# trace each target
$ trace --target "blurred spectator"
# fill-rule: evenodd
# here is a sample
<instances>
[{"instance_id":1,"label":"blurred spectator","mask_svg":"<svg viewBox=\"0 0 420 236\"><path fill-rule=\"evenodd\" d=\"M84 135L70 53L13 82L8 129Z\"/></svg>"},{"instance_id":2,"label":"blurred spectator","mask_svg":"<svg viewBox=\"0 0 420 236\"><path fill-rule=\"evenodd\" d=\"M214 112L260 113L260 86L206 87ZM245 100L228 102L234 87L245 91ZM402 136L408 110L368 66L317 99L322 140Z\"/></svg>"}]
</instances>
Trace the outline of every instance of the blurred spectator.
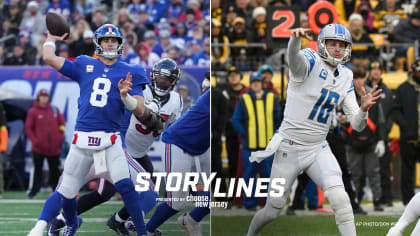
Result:
<instances>
[{"instance_id":1,"label":"blurred spectator","mask_svg":"<svg viewBox=\"0 0 420 236\"><path fill-rule=\"evenodd\" d=\"M8 131L6 127L6 121L7 123L6 116L6 112L1 102L0 104L0 199L2 199L2 195L4 191L4 180L3 169L4 171L3 164L4 160L2 155L6 152L8 139Z\"/></svg>"},{"instance_id":2,"label":"blurred spectator","mask_svg":"<svg viewBox=\"0 0 420 236\"><path fill-rule=\"evenodd\" d=\"M171 35L170 31L166 30L164 30L159 32L159 39L160 39L159 43L152 51L154 52L162 58L163 58L167 57L169 48L171 44Z\"/></svg>"},{"instance_id":3,"label":"blurred spectator","mask_svg":"<svg viewBox=\"0 0 420 236\"><path fill-rule=\"evenodd\" d=\"M157 53L156 54L153 50L160 45L157 42L155 33L152 31L146 31L144 35L145 42L146 42L149 47L150 51L150 57L156 58L155 57L161 58L160 57ZM152 56L153 53L156 56Z\"/></svg>"},{"instance_id":4,"label":"blurred spectator","mask_svg":"<svg viewBox=\"0 0 420 236\"><path fill-rule=\"evenodd\" d=\"M361 15L355 13L350 16L349 21L349 30L351 34L353 43L352 50L352 57L351 62L356 67L360 67L367 68L370 62L377 57L377 53L375 47L372 45L374 44L372 40L367 33L363 30L363 19ZM367 46L366 44L371 44L371 46ZM354 45L356 44L363 44L361 45Z\"/></svg>"},{"instance_id":5,"label":"blurred spectator","mask_svg":"<svg viewBox=\"0 0 420 236\"><path fill-rule=\"evenodd\" d=\"M363 18L363 26L366 32L371 33L374 31L373 25L374 15L371 6L368 1L364 0L362 0L359 5L357 9L356 13L360 14Z\"/></svg>"},{"instance_id":6,"label":"blurred spectator","mask_svg":"<svg viewBox=\"0 0 420 236\"><path fill-rule=\"evenodd\" d=\"M241 71L250 71L254 69L249 61L247 50L248 49L242 48L241 47L240 52L239 56L236 59L234 65Z\"/></svg>"},{"instance_id":7,"label":"blurred spectator","mask_svg":"<svg viewBox=\"0 0 420 236\"><path fill-rule=\"evenodd\" d=\"M172 36L172 40L171 40L174 44L175 45L182 45L182 49L186 44L187 42L191 40L191 36L190 38L187 34L187 29L184 23L183 22L176 24L176 31L174 35Z\"/></svg>"},{"instance_id":8,"label":"blurred spectator","mask_svg":"<svg viewBox=\"0 0 420 236\"><path fill-rule=\"evenodd\" d=\"M149 20L148 14L146 10L140 10L138 14L136 26L138 27L138 33L139 33L143 32L143 34L138 36L139 41L143 41L144 40L143 38L144 32L147 32L145 31L150 30L154 27Z\"/></svg>"},{"instance_id":9,"label":"blurred spectator","mask_svg":"<svg viewBox=\"0 0 420 236\"><path fill-rule=\"evenodd\" d=\"M395 93L393 116L400 129L401 168L400 172L401 176L400 184L402 200L404 205L407 205L411 198L414 196L416 163L420 154L419 115L420 113L419 108L420 108L419 104L418 93L420 90L420 61L418 58L411 66L411 72L408 77L407 81L403 82L397 89Z\"/></svg>"},{"instance_id":10,"label":"blurred spectator","mask_svg":"<svg viewBox=\"0 0 420 236\"><path fill-rule=\"evenodd\" d=\"M139 64L140 60L137 55L134 51L130 44L127 40L124 40L123 49L123 54L119 59L124 62L130 64Z\"/></svg>"},{"instance_id":11,"label":"blurred spectator","mask_svg":"<svg viewBox=\"0 0 420 236\"><path fill-rule=\"evenodd\" d=\"M236 7L234 4L229 4L227 8L225 9L225 13L222 18L222 25L223 33L229 36L233 31L233 21L237 18Z\"/></svg>"},{"instance_id":12,"label":"blurred spectator","mask_svg":"<svg viewBox=\"0 0 420 236\"><path fill-rule=\"evenodd\" d=\"M82 44L83 40L83 35L85 31L91 31L89 23L86 20L82 19L80 20L78 20L75 25L72 26L70 32L71 32L71 36L69 40L70 42L70 44L72 44L76 42L79 44ZM78 54L78 52L74 52L72 53Z\"/></svg>"},{"instance_id":13,"label":"blurred spectator","mask_svg":"<svg viewBox=\"0 0 420 236\"><path fill-rule=\"evenodd\" d=\"M6 14L6 19L10 21L10 27L13 28L19 29L19 27L21 23L22 17L22 13L19 8L18 3L14 3L16 2L9 4L8 12Z\"/></svg>"},{"instance_id":14,"label":"blurred spectator","mask_svg":"<svg viewBox=\"0 0 420 236\"><path fill-rule=\"evenodd\" d=\"M42 35L42 34L46 29L45 19L44 18L42 14L39 10L39 4L35 1L31 1L27 4L27 8L23 14L23 18L20 25L20 30L30 30L31 34L31 41L33 45L38 45L41 39Z\"/></svg>"},{"instance_id":15,"label":"blurred spectator","mask_svg":"<svg viewBox=\"0 0 420 236\"><path fill-rule=\"evenodd\" d=\"M63 57L69 59L70 57L69 48L67 44L63 43L61 43L57 49L57 55L61 57Z\"/></svg>"},{"instance_id":16,"label":"blurred spectator","mask_svg":"<svg viewBox=\"0 0 420 236\"><path fill-rule=\"evenodd\" d=\"M221 24L220 20L216 19L212 19L212 21L211 28L212 26L211 33L212 48L211 59L212 67L217 71L222 70L223 67L225 63L229 56L230 51L228 46L229 42L229 40L227 36L222 33ZM213 45L215 44L220 44L217 46Z\"/></svg>"},{"instance_id":17,"label":"blurred spectator","mask_svg":"<svg viewBox=\"0 0 420 236\"><path fill-rule=\"evenodd\" d=\"M202 12L200 10L200 2L197 0L188 0L187 3L186 7L189 9L192 9L194 11L195 21L197 21L201 18L202 14Z\"/></svg>"},{"instance_id":18,"label":"blurred spectator","mask_svg":"<svg viewBox=\"0 0 420 236\"><path fill-rule=\"evenodd\" d=\"M388 134L391 130L393 122L393 118L391 114L391 110L393 105L392 98L392 93L390 89L385 85L381 76L382 74L382 69L383 69L378 61L373 61L369 66L369 75L367 80L365 84L366 88L371 89L376 85L378 89L382 89L382 97L375 102L378 107L379 114L383 113L385 122L385 134L383 138L385 145L386 149L385 154L380 157L380 167L381 185L382 193L380 203L388 206L392 206L392 193L391 172L390 168L391 160L391 154L388 148L389 139L388 138Z\"/></svg>"},{"instance_id":19,"label":"blurred spectator","mask_svg":"<svg viewBox=\"0 0 420 236\"><path fill-rule=\"evenodd\" d=\"M210 42L208 38L204 40L204 48L196 54L195 54L193 59L194 61L194 65L206 67L210 67Z\"/></svg>"},{"instance_id":20,"label":"blurred spectator","mask_svg":"<svg viewBox=\"0 0 420 236\"><path fill-rule=\"evenodd\" d=\"M137 45L138 41L137 36L133 31L130 31L125 34L125 39L130 45L132 47L136 45Z\"/></svg>"},{"instance_id":21,"label":"blurred spectator","mask_svg":"<svg viewBox=\"0 0 420 236\"><path fill-rule=\"evenodd\" d=\"M105 24L109 23L106 16L104 15L104 11L102 8L98 8L93 12L92 19L90 25L91 30L95 32L97 28L98 28L104 24Z\"/></svg>"},{"instance_id":22,"label":"blurred spectator","mask_svg":"<svg viewBox=\"0 0 420 236\"><path fill-rule=\"evenodd\" d=\"M236 17L234 21L233 22L233 31L229 36L228 34L229 40L230 42L234 44L245 44L249 42L251 37L249 33L246 29L246 23L244 18L240 17ZM240 54L241 49L245 49L247 45L244 45L240 47L235 47L231 48L231 55L234 57L238 57Z\"/></svg>"},{"instance_id":23,"label":"blurred spectator","mask_svg":"<svg viewBox=\"0 0 420 236\"><path fill-rule=\"evenodd\" d=\"M146 8L146 1L136 0L131 0L131 2L127 7L127 9L132 19L136 21L138 12L141 10L145 10Z\"/></svg>"},{"instance_id":24,"label":"blurred spectator","mask_svg":"<svg viewBox=\"0 0 420 236\"><path fill-rule=\"evenodd\" d=\"M250 1L251 7L255 9L255 8L260 7L266 8L268 4L268 1L266 0L252 0Z\"/></svg>"},{"instance_id":25,"label":"blurred spectator","mask_svg":"<svg viewBox=\"0 0 420 236\"><path fill-rule=\"evenodd\" d=\"M94 37L94 33L90 30L85 30L82 37L78 40L70 44L69 49L70 47L70 57L76 57L82 55L94 56L93 55L95 50L95 46L93 42Z\"/></svg>"},{"instance_id":26,"label":"blurred spectator","mask_svg":"<svg viewBox=\"0 0 420 236\"><path fill-rule=\"evenodd\" d=\"M195 101L189 96L189 90L187 86L185 85L181 85L177 87L177 91L181 96L183 100L183 106L182 113L180 114L184 114L187 111L193 106Z\"/></svg>"},{"instance_id":27,"label":"blurred spectator","mask_svg":"<svg viewBox=\"0 0 420 236\"><path fill-rule=\"evenodd\" d=\"M150 49L147 43L145 42L140 42L137 46L137 47L136 51L139 58L139 64L145 67L152 67L156 61L157 62L160 58L154 53L150 53Z\"/></svg>"},{"instance_id":28,"label":"blurred spectator","mask_svg":"<svg viewBox=\"0 0 420 236\"><path fill-rule=\"evenodd\" d=\"M2 30L0 34L0 38L3 38L7 36L7 38L5 38L3 42L4 46L7 51L11 51L12 47L15 45L17 40L16 40L19 33L19 29L11 26L10 20L6 19L5 19L2 24Z\"/></svg>"},{"instance_id":29,"label":"blurred spectator","mask_svg":"<svg viewBox=\"0 0 420 236\"><path fill-rule=\"evenodd\" d=\"M211 15L212 15L211 19L215 19L221 21L222 19L222 11L221 4L221 0L212 0L211 3Z\"/></svg>"},{"instance_id":30,"label":"blurred spectator","mask_svg":"<svg viewBox=\"0 0 420 236\"><path fill-rule=\"evenodd\" d=\"M24 57L27 65L35 65L37 50L34 46L33 48L31 41L30 43L30 33L27 31L21 31L19 34L19 43L24 49Z\"/></svg>"},{"instance_id":31,"label":"blurred spectator","mask_svg":"<svg viewBox=\"0 0 420 236\"><path fill-rule=\"evenodd\" d=\"M269 6L277 7L281 7L288 6L287 0L270 0L269 2ZM307 4L309 5L313 4L311 3Z\"/></svg>"},{"instance_id":32,"label":"blurred spectator","mask_svg":"<svg viewBox=\"0 0 420 236\"><path fill-rule=\"evenodd\" d=\"M142 39L144 34L145 30L144 28L141 28L136 25L132 19L128 20L124 23L124 27L121 29L123 34L126 38L128 33L129 34L131 32L135 33L136 40L137 41L139 35ZM136 42L136 44L138 43Z\"/></svg>"},{"instance_id":33,"label":"blurred spectator","mask_svg":"<svg viewBox=\"0 0 420 236\"><path fill-rule=\"evenodd\" d=\"M258 43L265 43L265 41L266 35L265 34L267 26L266 21L266 12L265 8L261 7L258 7L253 10L251 28L251 42ZM253 49L252 52L255 55L259 55L260 57L259 61L265 60L264 56L268 55L267 47L259 47Z\"/></svg>"},{"instance_id":34,"label":"blurred spectator","mask_svg":"<svg viewBox=\"0 0 420 236\"><path fill-rule=\"evenodd\" d=\"M233 115L232 120L233 128L238 132L241 137L242 142L242 163L243 175L245 182L249 184L250 178L256 178L259 164L262 166L262 178L269 178L274 155L264 160L260 163L250 162L249 158L252 152L265 149L268 143L275 131L280 125L281 111L280 104L278 96L264 90L262 84L262 77L257 71L250 74L250 90L240 96ZM248 196L244 193L244 207L249 210L255 208L258 204L257 199L254 195Z\"/></svg>"},{"instance_id":35,"label":"blurred spectator","mask_svg":"<svg viewBox=\"0 0 420 236\"><path fill-rule=\"evenodd\" d=\"M114 18L113 24L120 29L122 29L124 25L127 21L132 20L130 15L127 9L125 8L121 8L118 12L116 16Z\"/></svg>"},{"instance_id":36,"label":"blurred spectator","mask_svg":"<svg viewBox=\"0 0 420 236\"><path fill-rule=\"evenodd\" d=\"M228 105L226 98L223 95L219 88L213 87L211 89L211 154L211 168L212 172L216 172L216 178L222 178L223 180L220 187L220 192L227 192L226 180L225 179L226 177L223 170L222 163L222 156L221 158L222 150L222 138L227 119ZM222 199L217 200L226 200L226 198ZM213 183L213 190L215 183Z\"/></svg>"},{"instance_id":37,"label":"blurred spectator","mask_svg":"<svg viewBox=\"0 0 420 236\"><path fill-rule=\"evenodd\" d=\"M192 29L191 33L192 33L191 37L194 39L196 39L203 40L204 38L204 34L203 29L199 26L197 25Z\"/></svg>"},{"instance_id":38,"label":"blurred spectator","mask_svg":"<svg viewBox=\"0 0 420 236\"><path fill-rule=\"evenodd\" d=\"M13 50L12 55L6 58L3 64L4 65L27 65L27 62L24 56L24 48L22 45L18 44L16 44L13 48Z\"/></svg>"},{"instance_id":39,"label":"blurred spectator","mask_svg":"<svg viewBox=\"0 0 420 236\"><path fill-rule=\"evenodd\" d=\"M385 152L385 140L386 136L385 121L385 115L383 112L383 107L378 104L369 110L368 124L362 132L353 131L351 125L347 130L350 140L350 144L347 155L350 170L356 189L357 196L363 191L364 175L368 178L370 187L372 191L373 195L374 211L384 211L380 203L381 193L380 164L379 163L379 158L383 156ZM354 89L356 93L356 97L359 104L360 104L363 91L369 92L371 88L365 84L364 78L354 78ZM362 199L358 199L360 203Z\"/></svg>"},{"instance_id":40,"label":"blurred spectator","mask_svg":"<svg viewBox=\"0 0 420 236\"><path fill-rule=\"evenodd\" d=\"M337 10L338 18L338 23L339 23L345 26L348 26L349 22L349 18L351 14L355 12L358 6L359 1L357 0L336 0L335 2L334 0L334 5Z\"/></svg>"},{"instance_id":41,"label":"blurred spectator","mask_svg":"<svg viewBox=\"0 0 420 236\"><path fill-rule=\"evenodd\" d=\"M392 35L393 42L404 43L414 43L415 40L419 40L420 38L420 12L414 12L409 18L402 21L394 28Z\"/></svg>"},{"instance_id":42,"label":"blurred spectator","mask_svg":"<svg viewBox=\"0 0 420 236\"><path fill-rule=\"evenodd\" d=\"M228 156L229 173L229 177L233 178L237 177L238 160L240 148L239 143L239 136L237 132L233 128L232 122L232 118L238 98L241 92L245 87L241 82L242 77L240 71L235 67L233 66L229 68L227 76L227 84L222 83L218 86L222 92L223 96L225 97L228 102L228 106L227 119L226 126L224 132L226 139L226 145Z\"/></svg>"},{"instance_id":43,"label":"blurred spectator","mask_svg":"<svg viewBox=\"0 0 420 236\"><path fill-rule=\"evenodd\" d=\"M374 10L374 19L373 26L375 30L379 33L384 33L391 34L393 31L395 26L397 26L399 22L407 18L407 14L404 11L400 6L399 2L396 0L386 0L379 3Z\"/></svg>"},{"instance_id":44,"label":"blurred spectator","mask_svg":"<svg viewBox=\"0 0 420 236\"><path fill-rule=\"evenodd\" d=\"M248 3L251 1L247 0L235 0L235 4L237 8L236 10L238 18L239 17L240 17L244 18L245 22L249 23L250 21L251 23L253 7Z\"/></svg>"},{"instance_id":45,"label":"blurred spectator","mask_svg":"<svg viewBox=\"0 0 420 236\"><path fill-rule=\"evenodd\" d=\"M66 18L68 22L71 22L71 17L70 17L72 12L71 11L72 7L71 3L67 0L52 0L48 6L46 12L54 12L60 15L64 16L65 20Z\"/></svg>"},{"instance_id":46,"label":"blurred spectator","mask_svg":"<svg viewBox=\"0 0 420 236\"><path fill-rule=\"evenodd\" d=\"M179 48L175 46L171 46L168 51L168 58L170 58L177 62L178 64L182 61L179 60L181 59L180 57L180 53Z\"/></svg>"},{"instance_id":47,"label":"blurred spectator","mask_svg":"<svg viewBox=\"0 0 420 236\"><path fill-rule=\"evenodd\" d=\"M38 193L42 183L43 162L46 157L49 165L49 182L52 189L55 189L60 175L59 170L59 157L64 139L64 127L65 123L64 118L58 108L53 105L51 105L48 91L44 90L40 90L34 105L29 111L25 123L25 132L32 144L32 153L34 168L33 183L28 194L28 198L33 198Z\"/></svg>"},{"instance_id":48,"label":"blurred spectator","mask_svg":"<svg viewBox=\"0 0 420 236\"><path fill-rule=\"evenodd\" d=\"M194 56L193 52L193 48L189 47L186 47L184 53L184 55L182 59L181 64L186 66L190 66L194 65L194 63L193 56Z\"/></svg>"},{"instance_id":49,"label":"blurred spectator","mask_svg":"<svg viewBox=\"0 0 420 236\"><path fill-rule=\"evenodd\" d=\"M194 56L200 52L203 48L203 44L202 40L198 39L194 39L191 41L192 51L192 52Z\"/></svg>"},{"instance_id":50,"label":"blurred spectator","mask_svg":"<svg viewBox=\"0 0 420 236\"><path fill-rule=\"evenodd\" d=\"M195 28L196 22L195 18L195 14L194 10L190 9L187 9L186 11L186 15L185 22L184 22L187 29L188 34L190 34L190 30L191 32L194 26ZM192 37L191 35L188 36Z\"/></svg>"},{"instance_id":51,"label":"blurred spectator","mask_svg":"<svg viewBox=\"0 0 420 236\"><path fill-rule=\"evenodd\" d=\"M272 79L274 75L274 71L271 65L267 64L264 64L259 67L258 71L261 75L263 79L263 89L269 92L272 92L277 95L280 93L274 88L273 82L272 84Z\"/></svg>"},{"instance_id":52,"label":"blurred spectator","mask_svg":"<svg viewBox=\"0 0 420 236\"><path fill-rule=\"evenodd\" d=\"M185 20L185 11L186 7L184 5L182 0L172 0L170 5L168 9L168 14L169 22L173 25L175 25Z\"/></svg>"},{"instance_id":53,"label":"blurred spectator","mask_svg":"<svg viewBox=\"0 0 420 236\"><path fill-rule=\"evenodd\" d=\"M164 15L167 11L168 5L169 4L162 0L151 0L151 2L148 9L148 14L150 18L151 22L156 23L160 21L160 20Z\"/></svg>"}]
</instances>

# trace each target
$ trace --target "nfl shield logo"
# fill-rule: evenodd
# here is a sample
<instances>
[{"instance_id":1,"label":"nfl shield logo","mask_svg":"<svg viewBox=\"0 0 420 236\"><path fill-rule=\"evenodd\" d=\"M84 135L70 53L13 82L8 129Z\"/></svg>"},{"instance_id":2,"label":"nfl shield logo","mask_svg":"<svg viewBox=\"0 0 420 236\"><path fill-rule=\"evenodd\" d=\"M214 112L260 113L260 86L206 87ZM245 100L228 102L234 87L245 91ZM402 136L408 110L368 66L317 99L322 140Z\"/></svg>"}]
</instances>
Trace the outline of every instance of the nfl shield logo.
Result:
<instances>
[{"instance_id":1,"label":"nfl shield logo","mask_svg":"<svg viewBox=\"0 0 420 236\"><path fill-rule=\"evenodd\" d=\"M93 72L93 70L94 66L92 65L87 65L86 68L86 72Z\"/></svg>"}]
</instances>

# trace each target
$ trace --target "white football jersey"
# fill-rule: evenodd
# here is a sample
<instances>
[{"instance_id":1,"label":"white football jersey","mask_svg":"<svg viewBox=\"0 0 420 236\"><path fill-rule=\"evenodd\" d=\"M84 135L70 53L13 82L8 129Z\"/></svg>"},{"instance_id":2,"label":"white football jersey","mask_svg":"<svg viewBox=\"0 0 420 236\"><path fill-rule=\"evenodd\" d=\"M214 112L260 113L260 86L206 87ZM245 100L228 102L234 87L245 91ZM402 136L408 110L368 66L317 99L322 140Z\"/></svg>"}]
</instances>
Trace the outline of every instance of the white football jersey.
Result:
<instances>
[{"instance_id":1,"label":"white football jersey","mask_svg":"<svg viewBox=\"0 0 420 236\"><path fill-rule=\"evenodd\" d=\"M127 152L131 155L136 158L142 157L146 155L149 148L152 144L155 139L161 134L159 133L153 132L144 125L139 121L138 121L134 115L131 115L130 122L125 138L127 148ZM166 119L164 126L166 127L180 117L183 106L182 102L182 98L176 91L171 91L167 102L162 104L159 112L162 117ZM153 95L150 87L146 85L146 89L143 92L145 102L153 100Z\"/></svg>"},{"instance_id":2,"label":"white football jersey","mask_svg":"<svg viewBox=\"0 0 420 236\"><path fill-rule=\"evenodd\" d=\"M307 48L299 51L299 54L303 54L305 59L302 63L306 63L307 72L304 78L295 78L292 73L289 74L290 80L287 89L287 96L284 115L284 119L279 130L280 135L299 144L308 145L314 145L322 143L325 139L331 124L332 114L337 106L342 107L349 120L358 112L359 108L356 99L353 84L353 74L351 70L342 65L338 65L337 68L333 68L325 63L312 49Z\"/></svg>"}]
</instances>

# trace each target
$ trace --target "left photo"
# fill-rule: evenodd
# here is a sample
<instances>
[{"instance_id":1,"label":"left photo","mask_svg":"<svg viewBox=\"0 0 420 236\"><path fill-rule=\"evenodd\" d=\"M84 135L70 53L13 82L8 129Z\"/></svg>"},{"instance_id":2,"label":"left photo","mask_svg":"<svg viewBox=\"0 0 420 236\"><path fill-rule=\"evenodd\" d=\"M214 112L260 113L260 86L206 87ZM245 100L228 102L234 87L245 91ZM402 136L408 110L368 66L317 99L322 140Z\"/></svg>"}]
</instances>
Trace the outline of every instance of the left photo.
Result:
<instances>
[{"instance_id":1,"label":"left photo","mask_svg":"<svg viewBox=\"0 0 420 236\"><path fill-rule=\"evenodd\" d=\"M96 1L42 0L23 1L11 0L1 4L0 63L0 161L0 235L27 235L31 236L54 235L205 235L210 236L210 193L206 181L210 173L210 34L209 0L154 0Z\"/></svg>"}]
</instances>

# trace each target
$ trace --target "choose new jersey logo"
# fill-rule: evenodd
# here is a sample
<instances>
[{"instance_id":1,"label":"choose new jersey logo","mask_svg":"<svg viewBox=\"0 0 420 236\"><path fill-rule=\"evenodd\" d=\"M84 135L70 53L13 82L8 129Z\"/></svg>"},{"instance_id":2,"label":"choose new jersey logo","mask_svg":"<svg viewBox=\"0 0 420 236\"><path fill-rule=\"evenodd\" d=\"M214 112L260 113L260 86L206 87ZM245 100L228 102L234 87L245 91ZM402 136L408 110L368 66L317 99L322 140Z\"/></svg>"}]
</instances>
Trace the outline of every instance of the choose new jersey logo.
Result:
<instances>
[{"instance_id":1,"label":"choose new jersey logo","mask_svg":"<svg viewBox=\"0 0 420 236\"><path fill-rule=\"evenodd\" d=\"M88 146L100 146L101 142L101 138L97 137L93 137L89 136L88 139Z\"/></svg>"}]
</instances>

